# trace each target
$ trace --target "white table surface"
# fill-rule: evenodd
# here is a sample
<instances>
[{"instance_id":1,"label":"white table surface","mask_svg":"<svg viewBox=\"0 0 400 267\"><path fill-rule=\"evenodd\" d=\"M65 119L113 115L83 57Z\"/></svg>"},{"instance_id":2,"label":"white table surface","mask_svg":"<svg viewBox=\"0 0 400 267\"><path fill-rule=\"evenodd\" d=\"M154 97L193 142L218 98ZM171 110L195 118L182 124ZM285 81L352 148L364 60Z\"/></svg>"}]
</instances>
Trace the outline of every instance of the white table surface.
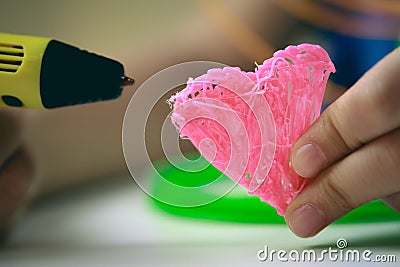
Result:
<instances>
[{"instance_id":1,"label":"white table surface","mask_svg":"<svg viewBox=\"0 0 400 267\"><path fill-rule=\"evenodd\" d=\"M174 216L159 210L135 184L131 177L120 177L112 182L100 182L95 185L85 186L77 190L64 193L33 206L18 223L6 243L0 249L0 266L263 266L281 264L302 266L320 264L311 262L290 262L282 263L278 260L261 262L257 258L257 252L267 246L271 249L288 251L292 250L336 248L337 238L345 238L349 245L348 249L370 250L375 254L396 255L397 263L386 263L381 266L400 266L400 222L369 224L337 225L330 226L316 237L309 239L301 239L293 235L285 225L251 224L207 221ZM345 262L328 260L321 264L341 265ZM352 262L347 264L365 266L366 262Z\"/></svg>"}]
</instances>

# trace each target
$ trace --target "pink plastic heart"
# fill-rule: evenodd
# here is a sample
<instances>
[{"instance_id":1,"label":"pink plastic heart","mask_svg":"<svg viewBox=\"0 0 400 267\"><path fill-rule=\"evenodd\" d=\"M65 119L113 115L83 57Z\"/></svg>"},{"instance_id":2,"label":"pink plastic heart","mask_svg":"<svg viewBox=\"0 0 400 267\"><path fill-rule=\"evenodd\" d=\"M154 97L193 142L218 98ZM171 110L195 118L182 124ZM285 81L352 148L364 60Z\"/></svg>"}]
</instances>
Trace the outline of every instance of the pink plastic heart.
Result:
<instances>
[{"instance_id":1,"label":"pink plastic heart","mask_svg":"<svg viewBox=\"0 0 400 267\"><path fill-rule=\"evenodd\" d=\"M268 59L253 72L243 72L238 68L228 67L221 69L211 69L206 74L194 79L190 78L185 89L170 98L169 102L174 106L171 119L180 132L180 137L188 137L201 154L219 170L248 190L250 195L256 195L277 209L278 214L283 215L288 205L306 185L307 180L297 175L290 165L290 150L295 141L319 116L323 97L328 78L331 72L335 72L334 66L325 50L318 45L303 44L296 46L289 46L285 50L277 51L272 58Z\"/></svg>"}]
</instances>

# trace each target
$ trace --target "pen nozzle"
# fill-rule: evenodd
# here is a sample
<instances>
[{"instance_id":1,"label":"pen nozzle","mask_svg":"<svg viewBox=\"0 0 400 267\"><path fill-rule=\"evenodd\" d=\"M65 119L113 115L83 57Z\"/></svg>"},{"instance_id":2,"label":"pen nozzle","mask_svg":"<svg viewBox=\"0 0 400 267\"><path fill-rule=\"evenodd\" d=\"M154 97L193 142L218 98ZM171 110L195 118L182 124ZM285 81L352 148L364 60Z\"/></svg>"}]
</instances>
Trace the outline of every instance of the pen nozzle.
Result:
<instances>
[{"instance_id":1,"label":"pen nozzle","mask_svg":"<svg viewBox=\"0 0 400 267\"><path fill-rule=\"evenodd\" d=\"M121 79L121 85L122 87L126 86L130 86L134 84L134 79L130 78L126 76L122 76Z\"/></svg>"}]
</instances>

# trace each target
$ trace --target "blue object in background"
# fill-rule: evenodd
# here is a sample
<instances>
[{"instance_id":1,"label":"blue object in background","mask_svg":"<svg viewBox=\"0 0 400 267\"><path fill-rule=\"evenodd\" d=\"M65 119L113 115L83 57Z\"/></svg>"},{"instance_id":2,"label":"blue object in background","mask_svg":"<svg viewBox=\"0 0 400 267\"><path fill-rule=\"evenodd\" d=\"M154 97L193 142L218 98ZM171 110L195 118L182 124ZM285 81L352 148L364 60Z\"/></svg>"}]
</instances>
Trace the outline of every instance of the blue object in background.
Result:
<instances>
[{"instance_id":1,"label":"blue object in background","mask_svg":"<svg viewBox=\"0 0 400 267\"><path fill-rule=\"evenodd\" d=\"M330 77L332 81L346 88L350 87L367 71L386 55L396 48L397 44L397 40L388 40L366 39L329 32L325 32L324 35L329 44L328 48L331 58L334 63L337 70L335 74Z\"/></svg>"}]
</instances>

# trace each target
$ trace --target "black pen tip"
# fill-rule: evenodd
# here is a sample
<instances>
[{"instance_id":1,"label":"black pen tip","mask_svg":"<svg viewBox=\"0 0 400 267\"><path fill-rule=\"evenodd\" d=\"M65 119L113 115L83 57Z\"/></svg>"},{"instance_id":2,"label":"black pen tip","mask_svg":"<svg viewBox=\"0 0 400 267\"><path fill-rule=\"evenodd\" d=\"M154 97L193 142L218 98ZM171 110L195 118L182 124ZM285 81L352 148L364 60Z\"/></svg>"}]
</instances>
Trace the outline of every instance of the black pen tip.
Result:
<instances>
[{"instance_id":1,"label":"black pen tip","mask_svg":"<svg viewBox=\"0 0 400 267\"><path fill-rule=\"evenodd\" d=\"M126 76L122 76L121 79L121 85L122 87L126 86L130 86L134 84L134 79L130 78Z\"/></svg>"}]
</instances>

